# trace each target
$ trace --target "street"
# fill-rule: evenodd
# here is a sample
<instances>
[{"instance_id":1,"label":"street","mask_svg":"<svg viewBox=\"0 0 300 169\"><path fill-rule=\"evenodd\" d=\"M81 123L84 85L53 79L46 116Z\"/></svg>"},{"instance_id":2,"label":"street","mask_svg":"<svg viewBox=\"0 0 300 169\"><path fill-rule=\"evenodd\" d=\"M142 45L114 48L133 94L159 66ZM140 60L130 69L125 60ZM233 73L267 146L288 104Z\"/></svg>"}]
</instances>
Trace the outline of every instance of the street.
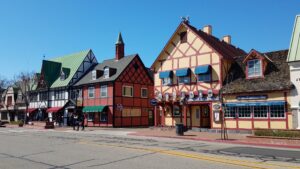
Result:
<instances>
[{"instance_id":1,"label":"street","mask_svg":"<svg viewBox=\"0 0 300 169\"><path fill-rule=\"evenodd\" d=\"M164 169L170 168L175 169L212 168L212 169L223 168L300 168L300 151L289 149L276 149L228 144L174 139L133 136L127 135L135 130L129 129L108 129L89 131L78 131L68 130L64 131L17 128L13 129L9 128L0 128L0 169L15 169L19 168L26 169L58 169L81 168L97 168L118 169L122 168L139 169L157 168Z\"/></svg>"}]
</instances>

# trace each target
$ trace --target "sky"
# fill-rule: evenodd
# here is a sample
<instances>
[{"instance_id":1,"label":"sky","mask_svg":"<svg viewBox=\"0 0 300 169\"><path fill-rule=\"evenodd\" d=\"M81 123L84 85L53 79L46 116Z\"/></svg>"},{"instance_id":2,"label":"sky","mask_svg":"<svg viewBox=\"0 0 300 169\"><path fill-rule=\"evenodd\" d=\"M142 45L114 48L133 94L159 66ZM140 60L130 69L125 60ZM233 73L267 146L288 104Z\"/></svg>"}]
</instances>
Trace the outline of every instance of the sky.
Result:
<instances>
[{"instance_id":1,"label":"sky","mask_svg":"<svg viewBox=\"0 0 300 169\"><path fill-rule=\"evenodd\" d=\"M228 34L232 36L232 43L248 52L253 48L261 52L285 49L289 48L295 17L300 11L300 0L294 0L195 0L98 0L0 0L0 76L11 79L20 72L40 71L43 58L48 59L88 49L92 49L99 62L103 60L113 58L115 53L115 44L119 32L122 32L126 55L138 53L144 62L146 66L150 67L165 45L181 21L181 16L189 16L191 25L201 29L206 25L212 25L214 36L221 38Z\"/></svg>"}]
</instances>

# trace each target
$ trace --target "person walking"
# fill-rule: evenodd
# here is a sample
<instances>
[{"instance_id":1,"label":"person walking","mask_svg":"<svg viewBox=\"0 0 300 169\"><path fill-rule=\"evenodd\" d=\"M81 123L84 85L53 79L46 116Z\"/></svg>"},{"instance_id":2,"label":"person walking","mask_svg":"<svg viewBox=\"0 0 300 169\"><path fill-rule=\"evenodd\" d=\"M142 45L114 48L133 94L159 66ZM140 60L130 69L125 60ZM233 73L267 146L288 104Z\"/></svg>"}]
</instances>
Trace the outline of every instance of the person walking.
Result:
<instances>
[{"instance_id":1,"label":"person walking","mask_svg":"<svg viewBox=\"0 0 300 169\"><path fill-rule=\"evenodd\" d=\"M82 130L86 129L85 128L85 125L86 113L83 113L82 116L81 120Z\"/></svg>"},{"instance_id":2,"label":"person walking","mask_svg":"<svg viewBox=\"0 0 300 169\"><path fill-rule=\"evenodd\" d=\"M76 126L77 126L77 130L79 130L79 126L78 115L76 114L74 114L73 119L73 129L74 131Z\"/></svg>"}]
</instances>

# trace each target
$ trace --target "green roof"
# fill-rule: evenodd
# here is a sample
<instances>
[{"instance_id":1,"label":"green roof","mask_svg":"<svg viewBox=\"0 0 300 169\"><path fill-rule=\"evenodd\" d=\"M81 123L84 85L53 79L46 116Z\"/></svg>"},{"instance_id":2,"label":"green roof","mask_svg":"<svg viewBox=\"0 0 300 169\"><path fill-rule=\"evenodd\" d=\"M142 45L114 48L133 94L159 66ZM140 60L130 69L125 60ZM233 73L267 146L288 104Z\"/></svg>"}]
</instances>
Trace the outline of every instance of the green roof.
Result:
<instances>
[{"instance_id":1,"label":"green roof","mask_svg":"<svg viewBox=\"0 0 300 169\"><path fill-rule=\"evenodd\" d=\"M63 56L48 60L53 62L60 63L61 65L61 67L56 69L55 71L53 70L50 75L54 75L55 80L52 82L52 79L50 79L52 83L51 82L50 88L62 87L67 86L77 71L79 67L82 63L90 51L90 49L76 53ZM61 80L59 76L61 72L62 71L65 73L66 77L64 80ZM59 72L58 76L57 77L57 72Z\"/></svg>"},{"instance_id":2,"label":"green roof","mask_svg":"<svg viewBox=\"0 0 300 169\"><path fill-rule=\"evenodd\" d=\"M86 113L93 112L101 112L108 106L104 105L106 106L85 106L82 110L82 112L88 112Z\"/></svg>"},{"instance_id":3,"label":"green roof","mask_svg":"<svg viewBox=\"0 0 300 169\"><path fill-rule=\"evenodd\" d=\"M294 29L293 30L292 37L290 45L290 47L287 60L289 62L300 61L300 15L297 15L295 21Z\"/></svg>"}]
</instances>

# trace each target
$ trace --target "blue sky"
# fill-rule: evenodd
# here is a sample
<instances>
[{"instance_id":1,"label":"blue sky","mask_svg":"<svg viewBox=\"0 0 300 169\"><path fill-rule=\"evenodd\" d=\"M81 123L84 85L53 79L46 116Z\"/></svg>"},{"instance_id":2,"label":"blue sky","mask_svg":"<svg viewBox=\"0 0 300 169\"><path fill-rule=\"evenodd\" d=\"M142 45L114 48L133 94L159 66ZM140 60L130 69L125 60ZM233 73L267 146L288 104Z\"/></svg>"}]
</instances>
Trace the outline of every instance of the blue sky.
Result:
<instances>
[{"instance_id":1,"label":"blue sky","mask_svg":"<svg viewBox=\"0 0 300 169\"><path fill-rule=\"evenodd\" d=\"M208 24L212 25L214 35L220 38L224 35L230 34L232 38L232 43L248 52L250 49L254 48L262 52L288 48L294 23L295 15L300 14L300 1L294 0L251 0L246 1L234 0L189 0L147 0L51 0L0 0L0 75L10 79L20 71L40 71L41 63L44 54L47 59L91 48L99 61L114 57L115 49L114 45L119 31L121 30L125 44L125 54L139 53L146 66L150 66L162 49L180 22L180 16L189 16L191 25L200 28Z\"/></svg>"}]
</instances>

